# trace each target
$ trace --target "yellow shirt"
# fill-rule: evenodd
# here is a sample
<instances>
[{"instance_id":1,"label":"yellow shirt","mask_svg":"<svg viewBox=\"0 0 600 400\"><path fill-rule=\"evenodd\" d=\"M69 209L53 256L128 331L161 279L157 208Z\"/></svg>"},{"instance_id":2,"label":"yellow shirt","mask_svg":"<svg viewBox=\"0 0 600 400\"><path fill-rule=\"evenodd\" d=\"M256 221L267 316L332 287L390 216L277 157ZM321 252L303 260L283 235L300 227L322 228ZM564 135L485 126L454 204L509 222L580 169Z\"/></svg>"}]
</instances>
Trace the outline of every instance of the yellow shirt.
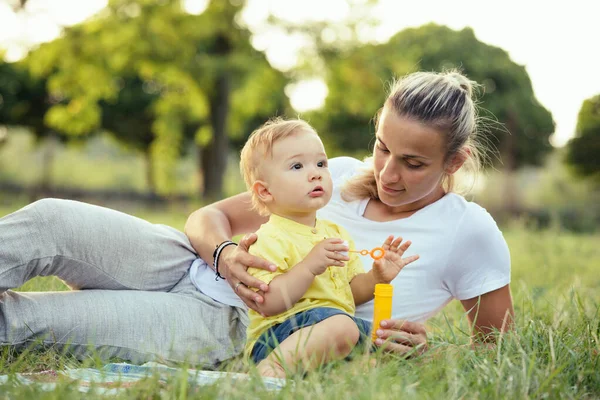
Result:
<instances>
[{"instance_id":1,"label":"yellow shirt","mask_svg":"<svg viewBox=\"0 0 600 400\"><path fill-rule=\"evenodd\" d=\"M329 221L323 220L317 220L314 228L296 222L276 215L271 215L269 221L261 226L257 232L258 238L257 242L250 247L249 253L270 261L277 266L277 270L272 272L250 267L247 272L268 284L276 277L286 272L304 259L316 244L327 238L340 238L347 241L352 250L353 243L347 232L341 227ZM345 267L329 267L323 274L316 276L313 282L302 298L290 309L280 314L270 317L264 317L252 310L249 311L249 325L247 331L248 340L246 345L245 354L249 356L254 345L262 333L271 327L288 319L293 315L306 310L318 307L330 307L339 309L351 315L355 313L355 304L349 283L357 274L365 272L361 262L356 253L350 253L350 258Z\"/></svg>"}]
</instances>

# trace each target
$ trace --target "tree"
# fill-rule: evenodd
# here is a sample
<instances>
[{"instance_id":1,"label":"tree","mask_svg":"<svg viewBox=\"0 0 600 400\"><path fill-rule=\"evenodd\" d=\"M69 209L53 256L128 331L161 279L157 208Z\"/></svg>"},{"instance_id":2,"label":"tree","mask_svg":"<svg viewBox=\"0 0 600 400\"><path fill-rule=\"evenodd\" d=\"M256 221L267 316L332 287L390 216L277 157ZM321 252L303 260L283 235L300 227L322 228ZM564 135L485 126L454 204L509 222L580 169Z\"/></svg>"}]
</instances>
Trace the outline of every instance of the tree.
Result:
<instances>
[{"instance_id":1,"label":"tree","mask_svg":"<svg viewBox=\"0 0 600 400\"><path fill-rule=\"evenodd\" d=\"M44 122L44 114L49 109L51 100L49 95L45 87L45 81L41 79L37 79L31 76L23 66L17 63L11 63L0 61L0 124L7 125L17 125L29 127L39 140L48 134L48 129Z\"/></svg>"},{"instance_id":2,"label":"tree","mask_svg":"<svg viewBox=\"0 0 600 400\"><path fill-rule=\"evenodd\" d=\"M600 95L597 95L584 101L578 115L576 130L575 135L567 144L566 160L568 164L572 166L578 175L590 178L597 183L600 183Z\"/></svg>"},{"instance_id":3,"label":"tree","mask_svg":"<svg viewBox=\"0 0 600 400\"><path fill-rule=\"evenodd\" d=\"M34 194L34 197L49 192L52 185L52 167L54 156L54 141L59 140L65 142L69 137L59 130L50 128L45 120L45 114L53 104L60 102L60 99L51 96L46 87L46 79L33 77L22 63L8 63L0 60L0 125L21 126L28 128L35 137L38 145L45 145L41 170L41 178L37 188L38 194Z\"/></svg>"},{"instance_id":4,"label":"tree","mask_svg":"<svg viewBox=\"0 0 600 400\"><path fill-rule=\"evenodd\" d=\"M195 139L200 155L204 197L213 199L221 196L230 138L243 136L250 122L258 115L270 115L284 111L288 106L283 90L287 80L284 75L270 67L264 55L250 45L250 32L235 22L242 5L232 1L212 1L201 15L185 14L179 0L111 0L104 12L84 23L67 29L62 37L33 51L28 58L28 64L36 76L47 77L50 92L67 99L66 103L53 106L45 117L51 126L63 129L72 135L81 135L104 124L126 143L140 149L148 145L149 132L153 137L149 146L159 193L168 193L172 184L172 168L187 140ZM125 115L118 107L134 107ZM104 112L122 121L111 121L111 117L104 116ZM241 108L232 108L233 103Z\"/></svg>"},{"instance_id":5,"label":"tree","mask_svg":"<svg viewBox=\"0 0 600 400\"><path fill-rule=\"evenodd\" d=\"M456 68L463 71L469 78L482 84L485 95L480 100L484 130L480 136L482 145L493 153L498 148L501 158L490 158L491 163L501 161L505 171L504 206L509 213L519 212L518 190L512 173L518 168L525 165L541 165L545 157L552 149L549 139L554 130L554 123L550 112L539 103L535 97L530 79L524 67L513 62L504 50L478 41L470 27L457 32L444 26L429 24L418 28L407 29L396 34L387 43L377 44L357 45L342 51L328 53L326 81L329 91L324 108L310 115L315 125L327 135L325 139L335 147L352 151L367 148L374 135L367 133L371 120L385 99L384 83L416 70L437 71Z\"/></svg>"},{"instance_id":6,"label":"tree","mask_svg":"<svg viewBox=\"0 0 600 400\"><path fill-rule=\"evenodd\" d=\"M153 116L151 110L152 103L157 100L158 95L148 83L143 81L138 76L126 77L121 78L117 98L113 101L101 102L102 128L107 130L121 143L127 147L138 151L144 155L146 174L146 185L151 194L157 194L155 171L151 149L154 138L152 130Z\"/></svg>"},{"instance_id":7,"label":"tree","mask_svg":"<svg viewBox=\"0 0 600 400\"><path fill-rule=\"evenodd\" d=\"M540 165L547 153L552 150L549 138L555 129L551 114L535 98L530 80L524 67L513 62L504 50L478 41L470 27L457 32L444 26L429 24L418 28L407 29L397 34L384 44L362 46L333 56L328 62L327 82L329 93L324 108L316 118L324 124L321 130L332 133L337 144L346 149L359 149L367 146L371 136L364 133L369 123L385 98L384 83L416 70L435 71L454 68L462 70L469 78L482 84L485 92L480 105L491 114L483 117L496 118L501 124L488 123L491 141L487 145L500 148L505 169L513 170L524 165ZM506 134L504 125L511 134Z\"/></svg>"}]
</instances>

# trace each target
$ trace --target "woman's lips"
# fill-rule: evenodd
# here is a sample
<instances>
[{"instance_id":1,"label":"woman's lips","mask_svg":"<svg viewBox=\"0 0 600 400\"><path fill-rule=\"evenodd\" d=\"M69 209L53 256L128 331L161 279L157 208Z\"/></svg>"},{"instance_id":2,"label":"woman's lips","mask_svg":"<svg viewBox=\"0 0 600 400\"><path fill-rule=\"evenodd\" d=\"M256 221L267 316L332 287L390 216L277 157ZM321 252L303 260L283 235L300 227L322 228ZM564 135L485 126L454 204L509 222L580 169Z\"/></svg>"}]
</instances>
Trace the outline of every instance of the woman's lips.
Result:
<instances>
[{"instance_id":1,"label":"woman's lips","mask_svg":"<svg viewBox=\"0 0 600 400\"><path fill-rule=\"evenodd\" d=\"M381 185L382 188L384 192L392 194L396 194L405 190L403 189L394 189L384 185Z\"/></svg>"}]
</instances>

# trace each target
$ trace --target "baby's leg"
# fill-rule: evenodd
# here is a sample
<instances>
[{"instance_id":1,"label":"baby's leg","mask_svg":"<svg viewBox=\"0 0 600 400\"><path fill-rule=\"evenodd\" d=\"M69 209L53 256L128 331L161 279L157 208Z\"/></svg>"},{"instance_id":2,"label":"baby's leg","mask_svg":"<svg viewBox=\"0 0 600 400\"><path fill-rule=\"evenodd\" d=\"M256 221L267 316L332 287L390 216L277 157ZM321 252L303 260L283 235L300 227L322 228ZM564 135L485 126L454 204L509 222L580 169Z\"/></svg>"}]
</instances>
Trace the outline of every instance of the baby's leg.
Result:
<instances>
[{"instance_id":1,"label":"baby's leg","mask_svg":"<svg viewBox=\"0 0 600 400\"><path fill-rule=\"evenodd\" d=\"M352 350L359 340L359 330L355 322L349 317L345 315L334 315L314 325L300 329L287 338L263 360L258 365L258 372L264 376L286 378L286 370L294 372L301 368L305 370L310 370L328 362L345 358Z\"/></svg>"}]
</instances>

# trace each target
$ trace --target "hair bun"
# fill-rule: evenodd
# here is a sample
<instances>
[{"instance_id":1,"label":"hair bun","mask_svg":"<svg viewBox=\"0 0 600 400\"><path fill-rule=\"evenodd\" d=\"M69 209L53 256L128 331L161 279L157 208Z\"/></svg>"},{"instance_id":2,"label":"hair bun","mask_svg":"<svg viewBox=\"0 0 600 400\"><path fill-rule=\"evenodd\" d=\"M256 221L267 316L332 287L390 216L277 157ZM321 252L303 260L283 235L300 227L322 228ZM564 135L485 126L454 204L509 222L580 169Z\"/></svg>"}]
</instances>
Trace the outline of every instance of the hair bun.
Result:
<instances>
[{"instance_id":1,"label":"hair bun","mask_svg":"<svg viewBox=\"0 0 600 400\"><path fill-rule=\"evenodd\" d=\"M445 75L467 93L469 97L473 96L474 87L476 84L476 82L472 81L460 72L456 70L451 70L453 71L448 71Z\"/></svg>"}]
</instances>

